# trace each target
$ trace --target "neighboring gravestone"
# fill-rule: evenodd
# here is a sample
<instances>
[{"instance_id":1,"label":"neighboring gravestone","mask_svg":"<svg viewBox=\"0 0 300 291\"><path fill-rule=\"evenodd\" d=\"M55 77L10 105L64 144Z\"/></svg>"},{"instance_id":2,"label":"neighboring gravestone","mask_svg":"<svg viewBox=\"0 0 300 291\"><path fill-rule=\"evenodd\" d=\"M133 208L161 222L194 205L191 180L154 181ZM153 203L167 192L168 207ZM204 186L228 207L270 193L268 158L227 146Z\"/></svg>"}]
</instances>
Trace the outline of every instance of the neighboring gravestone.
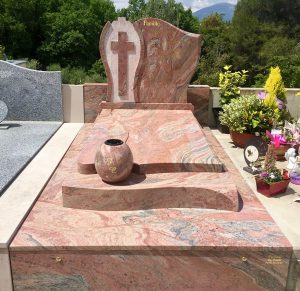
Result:
<instances>
[{"instance_id":1,"label":"neighboring gravestone","mask_svg":"<svg viewBox=\"0 0 300 291\"><path fill-rule=\"evenodd\" d=\"M5 104L6 103L0 100L0 123L6 118L8 111L7 105Z\"/></svg>"},{"instance_id":2,"label":"neighboring gravestone","mask_svg":"<svg viewBox=\"0 0 300 291\"><path fill-rule=\"evenodd\" d=\"M124 18L119 18L118 21L106 24L102 32L100 39L100 51L104 64L108 79L108 101L113 102L167 103L187 103L187 89L190 81L196 69L200 53L200 35L190 33L183 31L168 23L159 19L151 18L140 20L132 24Z\"/></svg>"},{"instance_id":3,"label":"neighboring gravestone","mask_svg":"<svg viewBox=\"0 0 300 291\"><path fill-rule=\"evenodd\" d=\"M9 109L6 120L25 121L63 121L61 86L61 72L46 72L27 69L0 60L0 94L1 98L6 104Z\"/></svg>"}]
</instances>

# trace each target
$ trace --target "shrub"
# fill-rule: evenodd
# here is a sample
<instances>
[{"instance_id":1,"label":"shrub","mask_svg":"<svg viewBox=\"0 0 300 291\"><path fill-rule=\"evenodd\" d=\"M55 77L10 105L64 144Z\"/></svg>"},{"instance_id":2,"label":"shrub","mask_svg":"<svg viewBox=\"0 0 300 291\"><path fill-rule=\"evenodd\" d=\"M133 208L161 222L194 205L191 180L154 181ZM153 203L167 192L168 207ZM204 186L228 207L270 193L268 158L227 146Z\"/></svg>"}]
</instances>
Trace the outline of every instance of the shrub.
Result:
<instances>
[{"instance_id":1,"label":"shrub","mask_svg":"<svg viewBox=\"0 0 300 291\"><path fill-rule=\"evenodd\" d=\"M62 83L65 84L84 84L87 77L87 74L84 69L80 67L78 68L73 68L68 66L68 67L62 69Z\"/></svg>"},{"instance_id":2,"label":"shrub","mask_svg":"<svg viewBox=\"0 0 300 291\"><path fill-rule=\"evenodd\" d=\"M277 108L275 109L266 105L263 100L261 100L254 95L245 95L237 99L233 99L230 104L223 105L223 112L220 113L220 123L225 126L229 127L230 130L242 133L244 132L249 133L253 133L258 132L264 134L266 130L270 130L279 118L279 109Z\"/></svg>"},{"instance_id":3,"label":"shrub","mask_svg":"<svg viewBox=\"0 0 300 291\"><path fill-rule=\"evenodd\" d=\"M5 47L0 45L0 60L3 60L4 59Z\"/></svg>"},{"instance_id":4,"label":"shrub","mask_svg":"<svg viewBox=\"0 0 300 291\"><path fill-rule=\"evenodd\" d=\"M222 107L226 104L230 104L231 100L240 97L240 87L246 82L247 76L247 72L249 72L245 70L233 72L230 70L232 66L225 66L224 69L224 74L222 71L219 75L220 97L220 102Z\"/></svg>"},{"instance_id":5,"label":"shrub","mask_svg":"<svg viewBox=\"0 0 300 291\"><path fill-rule=\"evenodd\" d=\"M284 102L286 102L286 92L284 87L284 83L282 78L280 69L278 66L274 68L273 67L271 68L269 76L267 80L264 88L268 94L268 96L265 100L270 99L269 103L273 101L270 100L274 100L276 103L276 98Z\"/></svg>"},{"instance_id":6,"label":"shrub","mask_svg":"<svg viewBox=\"0 0 300 291\"><path fill-rule=\"evenodd\" d=\"M26 62L26 68L34 70L37 70L39 66L39 62L35 59L32 59Z\"/></svg>"}]
</instances>

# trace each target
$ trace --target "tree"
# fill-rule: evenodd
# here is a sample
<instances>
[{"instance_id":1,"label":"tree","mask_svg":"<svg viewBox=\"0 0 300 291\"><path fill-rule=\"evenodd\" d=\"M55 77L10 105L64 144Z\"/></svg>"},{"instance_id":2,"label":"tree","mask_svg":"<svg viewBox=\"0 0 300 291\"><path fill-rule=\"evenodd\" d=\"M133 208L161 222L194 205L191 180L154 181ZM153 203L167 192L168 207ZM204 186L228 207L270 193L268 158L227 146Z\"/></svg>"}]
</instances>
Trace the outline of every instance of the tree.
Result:
<instances>
[{"instance_id":1,"label":"tree","mask_svg":"<svg viewBox=\"0 0 300 291\"><path fill-rule=\"evenodd\" d=\"M128 8L119 11L120 16L124 16L131 21L135 21L142 18L148 17L152 17L161 19L166 21L184 30L191 32L198 33L199 31L199 23L196 17L194 17L190 9L185 9L181 3L177 3L173 0L150 0L146 2L143 0L129 0L129 4Z\"/></svg>"},{"instance_id":2,"label":"tree","mask_svg":"<svg viewBox=\"0 0 300 291\"><path fill-rule=\"evenodd\" d=\"M62 67L69 66L82 67L89 68L99 57L99 52L98 45L99 35L105 23L109 20L113 20L116 16L114 5L110 0L94 0L88 1L72 0L68 0L63 2L58 11L46 13L44 17L44 27L45 39L38 51L39 57L45 65L52 63L59 63Z\"/></svg>"},{"instance_id":3,"label":"tree","mask_svg":"<svg viewBox=\"0 0 300 291\"><path fill-rule=\"evenodd\" d=\"M230 62L230 58L229 54L230 44L229 36L228 36L230 29L230 24L224 21L222 15L218 14L213 14L203 19L200 23L200 32L202 36L202 47L201 56L199 64L198 69L193 79L193 83L198 84L208 84L212 86L218 86L219 78L219 73L225 65Z\"/></svg>"},{"instance_id":4,"label":"tree","mask_svg":"<svg viewBox=\"0 0 300 291\"><path fill-rule=\"evenodd\" d=\"M232 23L231 44L231 51L232 61L235 69L249 68L249 77L247 85L251 85L255 82L262 83L270 66L278 65L282 68L283 78L292 78L292 80L285 80L286 85L299 84L297 78L293 77L290 71L299 72L298 54L294 49L293 38L298 44L299 40L297 38L300 31L300 1L290 0L240 0L237 4ZM292 50L293 52L293 59L297 62L292 65L289 62ZM288 46L292 44L292 47Z\"/></svg>"}]
</instances>

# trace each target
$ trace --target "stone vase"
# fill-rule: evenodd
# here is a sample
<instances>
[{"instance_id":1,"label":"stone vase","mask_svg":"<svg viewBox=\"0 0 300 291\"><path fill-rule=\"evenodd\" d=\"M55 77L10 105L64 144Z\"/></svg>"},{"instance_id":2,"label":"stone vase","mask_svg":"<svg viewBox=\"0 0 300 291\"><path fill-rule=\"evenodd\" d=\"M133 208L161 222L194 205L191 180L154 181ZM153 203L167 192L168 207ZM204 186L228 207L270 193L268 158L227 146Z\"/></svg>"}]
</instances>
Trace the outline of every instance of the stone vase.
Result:
<instances>
[{"instance_id":1,"label":"stone vase","mask_svg":"<svg viewBox=\"0 0 300 291\"><path fill-rule=\"evenodd\" d=\"M113 183L120 182L126 179L130 175L133 165L133 158L132 153L128 145L119 139L108 139L103 143L99 149L96 154L95 163L95 167L98 174L104 182Z\"/></svg>"}]
</instances>

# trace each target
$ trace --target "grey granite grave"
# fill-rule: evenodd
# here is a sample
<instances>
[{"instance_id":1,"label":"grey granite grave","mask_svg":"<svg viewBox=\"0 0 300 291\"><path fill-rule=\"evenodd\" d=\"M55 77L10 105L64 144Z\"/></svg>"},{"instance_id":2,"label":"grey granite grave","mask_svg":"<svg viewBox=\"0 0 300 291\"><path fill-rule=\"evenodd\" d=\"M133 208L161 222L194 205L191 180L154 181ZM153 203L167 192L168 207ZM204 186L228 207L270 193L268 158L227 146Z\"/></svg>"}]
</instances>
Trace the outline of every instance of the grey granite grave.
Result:
<instances>
[{"instance_id":1,"label":"grey granite grave","mask_svg":"<svg viewBox=\"0 0 300 291\"><path fill-rule=\"evenodd\" d=\"M8 111L8 109L5 103L6 102L4 102L0 100L0 123L6 118Z\"/></svg>"},{"instance_id":2,"label":"grey granite grave","mask_svg":"<svg viewBox=\"0 0 300 291\"><path fill-rule=\"evenodd\" d=\"M0 100L4 101L8 108L8 114L5 120L17 121L15 120L28 121L63 121L61 87L61 72L48 72L32 70L18 66L12 64L4 61L0 61Z\"/></svg>"},{"instance_id":3,"label":"grey granite grave","mask_svg":"<svg viewBox=\"0 0 300 291\"><path fill-rule=\"evenodd\" d=\"M0 61L0 99L3 103L0 104L0 118L6 116L5 121L1 122L0 131L0 197L5 190L18 175L27 164L33 159L36 154L58 129L61 125L63 120L61 86L61 72L46 72L27 69L15 65L8 62Z\"/></svg>"},{"instance_id":4,"label":"grey granite grave","mask_svg":"<svg viewBox=\"0 0 300 291\"><path fill-rule=\"evenodd\" d=\"M0 197L13 180L31 160L35 155L57 130L61 126L62 122L30 122L26 121L18 122L3 121L3 125L8 125L8 130L0 130L0 193Z\"/></svg>"}]
</instances>

